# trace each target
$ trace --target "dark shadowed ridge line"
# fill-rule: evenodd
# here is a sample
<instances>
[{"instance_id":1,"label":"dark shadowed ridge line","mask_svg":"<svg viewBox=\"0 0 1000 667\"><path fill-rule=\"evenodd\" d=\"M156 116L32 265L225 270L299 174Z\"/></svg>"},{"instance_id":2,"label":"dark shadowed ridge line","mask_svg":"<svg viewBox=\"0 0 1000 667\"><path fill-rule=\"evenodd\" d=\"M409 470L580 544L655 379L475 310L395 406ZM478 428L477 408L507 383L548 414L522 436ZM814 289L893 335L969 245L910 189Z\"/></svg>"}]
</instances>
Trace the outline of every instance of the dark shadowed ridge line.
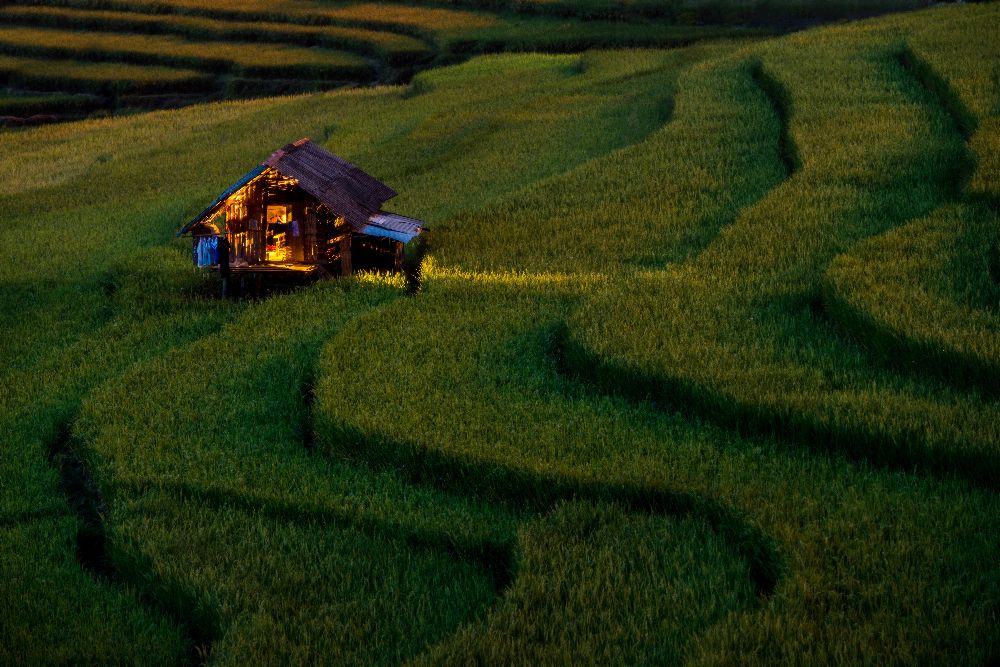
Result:
<instances>
[{"instance_id":1,"label":"dark shadowed ridge line","mask_svg":"<svg viewBox=\"0 0 1000 667\"><path fill-rule=\"evenodd\" d=\"M824 277L821 292L821 312L816 316L827 319L837 332L846 335L873 360L893 372L919 380L934 377L958 392L972 392L987 400L1000 399L1000 367L988 360L952 347L945 347L941 343L911 338L907 333L887 325L863 308L856 307L849 299L843 297L835 284Z\"/></svg>"},{"instance_id":2,"label":"dark shadowed ridge line","mask_svg":"<svg viewBox=\"0 0 1000 667\"><path fill-rule=\"evenodd\" d=\"M660 375L627 365L608 361L588 350L563 327L558 345L564 360L564 371L569 378L590 383L608 394L639 402L651 401L689 413L750 438L765 437L787 447L800 447L828 455L840 455L851 461L908 473L921 473L944 477L957 476L978 487L995 490L1000 484L1000 464L997 457L982 451L946 450L924 442L922 432L908 432L899 436L831 423L821 423L799 413L741 401L702 383L673 376Z\"/></svg>"},{"instance_id":3,"label":"dark shadowed ridge line","mask_svg":"<svg viewBox=\"0 0 1000 667\"><path fill-rule=\"evenodd\" d=\"M968 109L959 96L947 81L936 72L933 67L913 51L909 44L904 44L895 54L896 58L902 67L926 90L936 99L938 104L946 111L956 130L967 143L978 128L978 123L974 114Z\"/></svg>"},{"instance_id":4,"label":"dark shadowed ridge line","mask_svg":"<svg viewBox=\"0 0 1000 667\"><path fill-rule=\"evenodd\" d=\"M957 200L963 196L966 184L976 167L975 157L967 145L978 126L975 116L965 105L960 97L945 79L936 72L931 65L917 55L908 44L904 44L895 54L895 58L905 72L916 81L936 105L940 107L951 122L954 130L961 138L963 143L963 150L948 178L948 183L951 187L953 197Z\"/></svg>"},{"instance_id":5,"label":"dark shadowed ridge line","mask_svg":"<svg viewBox=\"0 0 1000 667\"><path fill-rule=\"evenodd\" d=\"M467 540L448 533L424 530L400 523L373 518L363 518L328 507L310 507L258 497L230 490L207 488L177 482L128 482L117 487L127 492L140 495L150 491L167 492L185 501L191 500L216 510L230 508L278 521L300 524L316 524L327 527L351 528L371 537L388 537L413 547L439 552L457 560L478 565L491 579L497 595L509 586L515 570L513 542L497 540ZM154 514L158 508L143 504L140 511L147 514Z\"/></svg>"},{"instance_id":6,"label":"dark shadowed ridge line","mask_svg":"<svg viewBox=\"0 0 1000 667\"><path fill-rule=\"evenodd\" d=\"M49 460L59 474L59 486L79 524L76 540L76 557L81 566L99 580L105 583L117 583L118 576L107 556L104 517L107 513L107 508L87 467L74 450L69 422L59 426L55 438L49 445Z\"/></svg>"},{"instance_id":7,"label":"dark shadowed ridge line","mask_svg":"<svg viewBox=\"0 0 1000 667\"><path fill-rule=\"evenodd\" d=\"M721 214L704 236L680 257L669 263L674 264L690 261L706 251L719 236L722 230L738 221L745 211L749 210L768 197L786 182L800 167L798 150L789 132L791 109L790 98L783 84L768 73L759 60L753 60L746 63L747 73L756 87L761 91L777 121L779 130L775 138L777 161L781 163L784 173L770 184L765 185L758 195L751 196L737 204L735 212L730 215ZM761 161L772 158L768 156L759 156ZM657 268L664 268L662 263Z\"/></svg>"},{"instance_id":8,"label":"dark shadowed ridge line","mask_svg":"<svg viewBox=\"0 0 1000 667\"><path fill-rule=\"evenodd\" d=\"M764 599L772 594L784 570L784 564L772 540L723 505L702 496L628 483L602 482L512 468L501 463L483 461L434 450L419 444L367 435L351 425L326 423L319 435L327 456L380 470L392 471L413 484L434 487L449 493L525 509L543 514L562 501L583 501L617 505L632 513L696 518L703 521L725 540L748 565L750 579L758 598Z\"/></svg>"},{"instance_id":9,"label":"dark shadowed ridge line","mask_svg":"<svg viewBox=\"0 0 1000 667\"><path fill-rule=\"evenodd\" d=\"M754 61L751 66L750 73L753 80L767 98L780 125L780 132L778 140L779 154L785 169L785 175L786 179L798 171L801 166L801 161L796 144L791 136L789 128L792 111L791 98L785 85L774 77L765 69L760 61Z\"/></svg>"},{"instance_id":10,"label":"dark shadowed ridge line","mask_svg":"<svg viewBox=\"0 0 1000 667\"><path fill-rule=\"evenodd\" d=\"M975 355L936 343L917 340L898 330L891 328L843 296L835 283L825 274L821 286L822 308L815 313L826 318L840 331L856 342L874 360L891 370L916 377L933 376L960 391L977 391L989 398L1000 398L1000 367ZM894 54L898 63L924 90L932 103L942 109L951 122L954 132L962 139L960 152L955 156L954 166L946 177L951 198L941 204L958 203L968 198L965 188L976 167L975 157L969 146L969 141L977 127L976 119L947 81L905 44ZM987 265L994 278L1000 279L1000 248L996 244L987 251ZM904 226L915 220L905 221Z\"/></svg>"},{"instance_id":11,"label":"dark shadowed ridge line","mask_svg":"<svg viewBox=\"0 0 1000 667\"><path fill-rule=\"evenodd\" d=\"M58 426L57 434L48 447L49 461L59 474L60 488L79 524L75 555L80 566L100 584L117 589L128 583L139 590L138 601L150 611L166 617L184 631L190 648L185 665L201 665L207 662L213 641L219 636L217 624L212 626L202 623L193 623L188 616L171 607L160 598L149 594L150 587L161 581L150 566L136 573L136 568L129 568L134 576L126 576L118 566L117 555L110 552L105 521L107 506L87 465L79 455L71 433L71 421ZM180 599L181 591L175 591L174 600Z\"/></svg>"}]
</instances>

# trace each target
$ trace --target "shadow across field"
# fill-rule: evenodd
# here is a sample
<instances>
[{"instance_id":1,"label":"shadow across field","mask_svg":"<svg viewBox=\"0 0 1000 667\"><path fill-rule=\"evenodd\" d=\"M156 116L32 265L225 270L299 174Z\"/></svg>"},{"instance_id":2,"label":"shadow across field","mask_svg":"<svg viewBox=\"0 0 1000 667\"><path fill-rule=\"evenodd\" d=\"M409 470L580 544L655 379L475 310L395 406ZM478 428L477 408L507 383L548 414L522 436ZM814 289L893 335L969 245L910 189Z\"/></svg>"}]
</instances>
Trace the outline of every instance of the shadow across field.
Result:
<instances>
[{"instance_id":1,"label":"shadow across field","mask_svg":"<svg viewBox=\"0 0 1000 667\"><path fill-rule=\"evenodd\" d=\"M109 544L105 522L108 514L107 505L87 465L77 452L78 446L73 440L70 422L60 426L57 436L48 446L49 461L59 474L60 488L77 520L78 527L75 556L82 569L90 574L97 582L109 587L118 588L130 587L138 593L137 599L148 611L162 615L183 631L190 648L185 661L186 665L207 665L213 642L222 635L217 614L190 600L180 587L159 577L152 565L133 552ZM163 595L163 591L170 591L170 595Z\"/></svg>"},{"instance_id":2,"label":"shadow across field","mask_svg":"<svg viewBox=\"0 0 1000 667\"><path fill-rule=\"evenodd\" d=\"M944 451L924 443L920 433L908 434L902 438L869 430L862 425L855 426L819 422L802 413L790 411L777 411L767 406L738 400L731 395L700 382L665 376L612 362L588 350L563 328L558 333L557 355L563 360L561 367L568 377L590 383L611 395L642 402L649 401L696 416L748 437L768 437L792 447L804 447L828 455L839 455L853 461L905 472L919 471L945 477L957 475L983 488L996 488L1000 465L995 456L979 451L965 451L954 448Z\"/></svg>"},{"instance_id":3,"label":"shadow across field","mask_svg":"<svg viewBox=\"0 0 1000 667\"><path fill-rule=\"evenodd\" d=\"M765 598L772 593L785 567L774 542L718 502L697 495L657 489L626 483L581 480L565 476L547 475L435 451L419 444L387 440L366 434L349 424L322 424L319 437L331 457L396 473L412 484L430 486L451 494L457 494L494 503L515 506L540 514L550 511L561 501L579 501L619 505L629 513L678 517L692 517L703 521L722 537L739 556L747 562L752 582L758 597ZM507 545L510 554L514 554L514 545ZM513 573L514 565L512 561L508 571Z\"/></svg>"},{"instance_id":4,"label":"shadow across field","mask_svg":"<svg viewBox=\"0 0 1000 667\"><path fill-rule=\"evenodd\" d=\"M869 355L872 361L890 370L917 378L931 375L962 391L978 391L991 400L1000 396L1000 377L995 363L938 340L926 340L893 326L878 314L863 307L852 290L864 290L863 285L850 285L849 275L842 271L837 275L828 270L824 275L821 287L822 308L818 312ZM960 148L943 180L947 186L950 202L975 205L981 198L968 192L967 186L977 167L975 154L968 143L979 126L975 116L962 101L957 91L906 43L894 54L901 67L925 92L928 103L937 106L950 121L953 133L961 138ZM879 267L858 255L858 248L864 248L864 243L833 261L856 260L864 267L891 276L892 267ZM999 256L995 243L992 248L984 249L986 256L985 268L996 278L1000 276L997 260ZM883 258L883 262L905 261L905 258ZM911 229L921 218L905 222Z\"/></svg>"},{"instance_id":5,"label":"shadow across field","mask_svg":"<svg viewBox=\"0 0 1000 667\"><path fill-rule=\"evenodd\" d=\"M785 169L785 178L790 177L801 168L801 159L794 141L789 130L790 119L793 113L790 95L784 84L773 76L763 65L760 61L755 61L750 68L751 77L767 98L780 125L780 134L778 140L780 157Z\"/></svg>"}]
</instances>

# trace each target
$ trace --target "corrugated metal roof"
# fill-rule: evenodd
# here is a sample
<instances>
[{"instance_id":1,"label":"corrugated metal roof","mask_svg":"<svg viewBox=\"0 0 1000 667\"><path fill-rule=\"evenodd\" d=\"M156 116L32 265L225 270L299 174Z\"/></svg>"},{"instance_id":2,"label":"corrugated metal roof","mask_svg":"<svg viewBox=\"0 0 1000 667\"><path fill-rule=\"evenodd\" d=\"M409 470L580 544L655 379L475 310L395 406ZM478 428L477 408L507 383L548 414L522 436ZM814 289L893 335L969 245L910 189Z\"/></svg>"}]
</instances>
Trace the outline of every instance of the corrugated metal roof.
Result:
<instances>
[{"instance_id":1,"label":"corrugated metal roof","mask_svg":"<svg viewBox=\"0 0 1000 667\"><path fill-rule=\"evenodd\" d=\"M412 218L389 212L380 211L370 215L368 224L359 231L364 234L394 239L407 243L422 232L424 228L423 222Z\"/></svg>"},{"instance_id":2,"label":"corrugated metal roof","mask_svg":"<svg viewBox=\"0 0 1000 667\"><path fill-rule=\"evenodd\" d=\"M258 165L216 198L209 206L196 216L179 231L175 236L180 236L187 232L196 224L214 215L215 211L223 201L262 173L268 168L264 165Z\"/></svg>"}]
</instances>

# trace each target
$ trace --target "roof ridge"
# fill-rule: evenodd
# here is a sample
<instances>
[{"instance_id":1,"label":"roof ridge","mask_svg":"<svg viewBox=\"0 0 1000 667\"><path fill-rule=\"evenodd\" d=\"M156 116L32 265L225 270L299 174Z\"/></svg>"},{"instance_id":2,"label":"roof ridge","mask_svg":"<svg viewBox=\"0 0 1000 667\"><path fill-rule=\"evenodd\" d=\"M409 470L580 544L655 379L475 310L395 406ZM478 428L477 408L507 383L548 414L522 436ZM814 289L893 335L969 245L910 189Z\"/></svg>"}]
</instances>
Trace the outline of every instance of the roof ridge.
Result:
<instances>
[{"instance_id":1,"label":"roof ridge","mask_svg":"<svg viewBox=\"0 0 1000 667\"><path fill-rule=\"evenodd\" d=\"M296 141L288 144L272 153L270 157L260 164L271 167L275 167L278 162L284 157L305 145L311 143L309 137L304 137Z\"/></svg>"}]
</instances>

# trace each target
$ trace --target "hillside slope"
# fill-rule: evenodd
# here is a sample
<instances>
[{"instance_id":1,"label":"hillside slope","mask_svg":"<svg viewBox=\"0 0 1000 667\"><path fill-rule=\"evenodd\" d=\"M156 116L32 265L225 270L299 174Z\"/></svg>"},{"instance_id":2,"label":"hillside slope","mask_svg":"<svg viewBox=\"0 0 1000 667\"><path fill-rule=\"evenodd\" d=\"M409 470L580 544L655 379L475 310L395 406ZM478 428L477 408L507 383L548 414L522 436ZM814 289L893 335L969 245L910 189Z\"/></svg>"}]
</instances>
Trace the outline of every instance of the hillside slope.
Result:
<instances>
[{"instance_id":1,"label":"hillside slope","mask_svg":"<svg viewBox=\"0 0 1000 667\"><path fill-rule=\"evenodd\" d=\"M1 133L4 208L0 424L0 662L107 664L687 663L692 664L991 664L999 660L1000 576L995 565L1000 542L1000 408L994 379L1000 288L990 263L998 243L998 4L934 8L754 42L721 42L684 48L486 56L419 74L412 84L210 105ZM357 276L254 302L220 302L211 278L189 267L189 246L172 238L182 222L276 146L309 135L401 191L393 206L427 220L431 230L419 294L407 296L399 276Z\"/></svg>"}]
</instances>

